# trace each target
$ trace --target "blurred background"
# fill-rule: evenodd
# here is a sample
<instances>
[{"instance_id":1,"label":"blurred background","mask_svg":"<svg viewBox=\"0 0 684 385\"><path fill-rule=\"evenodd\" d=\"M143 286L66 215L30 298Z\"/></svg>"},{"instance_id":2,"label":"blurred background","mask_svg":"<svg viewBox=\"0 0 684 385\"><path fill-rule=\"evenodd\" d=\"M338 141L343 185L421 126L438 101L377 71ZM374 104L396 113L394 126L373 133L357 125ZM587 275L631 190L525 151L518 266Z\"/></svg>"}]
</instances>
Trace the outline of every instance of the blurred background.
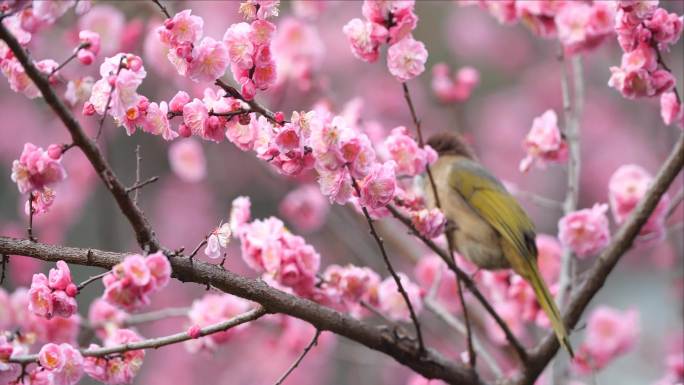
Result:
<instances>
[{"instance_id":1,"label":"blurred background","mask_svg":"<svg viewBox=\"0 0 684 385\"><path fill-rule=\"evenodd\" d=\"M503 26L482 9L447 1L419 1L415 9L420 19L414 36L425 43L430 54L424 75L408 83L425 131L458 130L471 142L483 163L498 177L523 189L561 202L565 195L566 175L564 167L535 168L523 175L517 165L525 155L521 144L535 117L552 108L562 117L558 41L537 38L521 25ZM121 180L130 185L135 180L136 146L140 146L143 179L157 175L160 180L142 189L139 201L165 247L193 249L220 221L227 221L231 201L240 194L251 197L253 217L279 216L321 253L323 267L332 263L366 265L385 275L381 259L362 219L347 207L331 206L320 223L308 226L289 219L281 203L288 192L314 181L313 177L286 178L271 170L266 163L226 142L218 144L191 138L201 147L207 174L189 175L171 169L168 150L177 143L139 132L130 137L107 118L101 147ZM311 110L316 103L327 103L333 111L357 114L372 137L381 138L398 125L412 126L400 85L387 71L384 56L371 65L353 57L341 27L354 17L361 17L361 1L327 2L316 17L304 17L301 9L295 14L292 2L282 3L276 39L299 39L303 55L313 64L309 83L296 80L297 62L279 63L279 85L256 98L273 111ZM591 305L606 304L619 309L636 308L641 315L641 333L636 348L595 375L596 383L633 385L650 384L662 376L670 342L682 337L683 213L681 206L668 222L671 229L663 242L641 244L625 256ZM620 65L621 50L613 37L583 57L586 94L581 126L582 158L580 208L608 201L608 179L621 164L638 164L654 175L682 130L662 125L657 100L629 101L607 86L610 65ZM139 91L152 101L169 100L179 89L199 98L206 84L193 84L176 75L151 31L162 22L160 10L148 1L96 1L91 12L79 18L69 11L55 26L34 36L30 49L34 58L52 58L61 63L76 45L78 29L87 27L101 33L105 57L121 51L141 55L148 74ZM299 354L313 332L285 334L266 328L220 347L215 353L188 354L181 344L149 352L135 384L272 384ZM51 211L34 219L35 233L41 242L131 252L138 249L129 225L80 152L72 149L63 158L69 177L57 188L57 198ZM52 143L69 143L67 132L41 99L30 100L11 91L5 80L0 81L0 117L0 235L24 237L27 219L23 213L25 201L10 178L12 161L18 157L26 141L45 148ZM404 384L410 371L382 355L345 340L324 334L321 343L285 383L292 384ZM431 68L442 61L453 70L469 65L480 71L480 84L466 102L441 103L430 90ZM237 1L166 1L170 14L188 8L205 19L204 34L220 39L229 25L240 20ZM412 278L415 258L427 254L395 221L387 218L380 223L396 264ZM198 285L175 282L154 297L151 309L188 306L206 292ZM429 314L423 314L429 340L453 358L463 350L463 339ZM33 272L46 271L52 266L22 257L12 257L5 291L29 285ZM541 233L556 235L561 212L522 201ZM187 319L174 318L139 327L145 337L159 336L187 329ZM665 57L682 87L684 76L683 46L681 40ZM227 269L254 277L239 257L238 241L229 246ZM69 78L90 74L97 80L100 58L89 68L73 62L62 71ZM99 281L78 297L80 312L87 317L87 304L102 293ZM88 131L94 134L99 117L82 117L79 104L73 111ZM98 273L96 269L72 266L76 282ZM684 1L667 1L665 7L682 15ZM671 197L684 186L681 174L670 192ZM593 262L582 261L580 269ZM581 341L581 331L572 340Z\"/></svg>"}]
</instances>

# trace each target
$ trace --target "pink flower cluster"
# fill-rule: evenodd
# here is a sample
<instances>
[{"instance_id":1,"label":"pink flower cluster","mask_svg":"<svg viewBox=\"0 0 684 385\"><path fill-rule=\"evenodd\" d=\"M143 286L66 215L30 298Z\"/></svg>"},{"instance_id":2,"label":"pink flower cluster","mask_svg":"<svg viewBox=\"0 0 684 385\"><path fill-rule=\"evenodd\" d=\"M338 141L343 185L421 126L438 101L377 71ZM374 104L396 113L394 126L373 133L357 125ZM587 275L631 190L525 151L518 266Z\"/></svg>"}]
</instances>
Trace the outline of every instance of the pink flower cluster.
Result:
<instances>
[{"instance_id":1,"label":"pink flower cluster","mask_svg":"<svg viewBox=\"0 0 684 385\"><path fill-rule=\"evenodd\" d=\"M609 205L596 203L591 209L584 209L570 213L561 218L558 223L559 233L559 238L563 246L571 249L578 257L583 258L596 254L604 248L610 241L610 235L609 222L606 214Z\"/></svg>"},{"instance_id":2,"label":"pink flower cluster","mask_svg":"<svg viewBox=\"0 0 684 385\"><path fill-rule=\"evenodd\" d=\"M603 368L616 358L630 351L636 343L639 333L639 315L637 311L632 309L623 312L606 306L600 306L592 311L587 322L587 330L585 340L582 344L573 362L573 369L582 374L587 374Z\"/></svg>"},{"instance_id":3,"label":"pink flower cluster","mask_svg":"<svg viewBox=\"0 0 684 385\"><path fill-rule=\"evenodd\" d=\"M415 210L410 211L410 216L413 226L424 236L428 238L436 238L443 234L446 226L446 218L440 210L436 208Z\"/></svg>"},{"instance_id":4,"label":"pink flower cluster","mask_svg":"<svg viewBox=\"0 0 684 385\"><path fill-rule=\"evenodd\" d=\"M620 45L624 51L621 66L610 68L612 74L608 84L621 92L625 98L649 97L656 96L669 91L675 86L675 79L672 73L659 64L657 49L666 50L679 39L683 29L684 17L668 12L664 9L658 7L658 2L647 1L639 2L626 1L618 4L618 9L615 20L615 27Z\"/></svg>"},{"instance_id":5,"label":"pink flower cluster","mask_svg":"<svg viewBox=\"0 0 684 385\"><path fill-rule=\"evenodd\" d=\"M279 6L280 0L245 0L240 5L239 12L243 15L246 20L250 21L256 19L260 19L264 20L269 18L278 16L279 12Z\"/></svg>"},{"instance_id":6,"label":"pink flower cluster","mask_svg":"<svg viewBox=\"0 0 684 385\"><path fill-rule=\"evenodd\" d=\"M427 165L434 163L437 159L437 154L428 144L421 148L409 134L407 128L402 125L393 129L390 135L384 140L384 148L389 156L396 164L396 174L399 176L416 176L425 172Z\"/></svg>"},{"instance_id":7,"label":"pink flower cluster","mask_svg":"<svg viewBox=\"0 0 684 385\"><path fill-rule=\"evenodd\" d=\"M54 199L54 190L50 187L66 178L66 171L61 163L62 151L62 146L54 144L49 146L47 151L30 143L25 143L22 153L18 160L13 160L11 178L16 183L20 193L28 193L32 194L31 205L28 209L32 209L34 213L41 212L47 212ZM27 209L27 214L30 213Z\"/></svg>"},{"instance_id":8,"label":"pink flower cluster","mask_svg":"<svg viewBox=\"0 0 684 385\"><path fill-rule=\"evenodd\" d=\"M138 373L142 365L145 354L145 350L128 350L118 355L109 357L86 357L84 364L84 372L97 381L110 385L117 385L130 384ZM104 347L116 346L141 341L142 337L132 330L128 329L116 329L104 342ZM96 349L101 347L95 344L91 344L88 349Z\"/></svg>"},{"instance_id":9,"label":"pink flower cluster","mask_svg":"<svg viewBox=\"0 0 684 385\"><path fill-rule=\"evenodd\" d=\"M37 315L28 308L31 301L29 291L25 288L18 288L8 297L4 291L0 288L0 321L0 329L9 330L13 329L20 330L21 333L30 344L35 342L44 343L50 342L59 343L68 343L73 345L77 343L76 339L79 331L80 323L80 316L76 313L67 318L55 317L50 319ZM7 317L1 316L4 310L8 311Z\"/></svg>"},{"instance_id":10,"label":"pink flower cluster","mask_svg":"<svg viewBox=\"0 0 684 385\"><path fill-rule=\"evenodd\" d=\"M609 200L613 216L617 224L622 224L636 207L646 193L652 182L652 177L646 170L639 166L635 165L623 165L614 172L609 181ZM665 223L667 211L669 204L669 198L666 193L660 200L658 204L646 223L641 228L640 235L653 234L662 236L665 232Z\"/></svg>"},{"instance_id":11,"label":"pink flower cluster","mask_svg":"<svg viewBox=\"0 0 684 385\"><path fill-rule=\"evenodd\" d=\"M11 89L16 92L22 93L27 97L31 99L42 96L40 91L26 73L22 65L14 56L12 52L8 50L4 56L0 56L0 70L8 80ZM51 74L58 67L58 63L51 59L45 59L33 63L43 74L48 75L52 74L50 81L55 81L55 76L59 73Z\"/></svg>"},{"instance_id":12,"label":"pink flower cluster","mask_svg":"<svg viewBox=\"0 0 684 385\"><path fill-rule=\"evenodd\" d=\"M573 54L589 50L597 46L614 33L615 6L613 2L599 1L594 1L590 4L574 1L567 1L565 6L562 7L555 16L555 21L558 37L563 46L566 53Z\"/></svg>"},{"instance_id":13,"label":"pink flower cluster","mask_svg":"<svg viewBox=\"0 0 684 385\"><path fill-rule=\"evenodd\" d=\"M246 99L251 100L258 90L266 90L274 84L277 78L276 73L276 67L271 50L271 43L276 29L275 25L264 19L259 18L250 23L242 22L231 25L223 36L223 41L228 51L231 71L235 80L241 87L241 93Z\"/></svg>"},{"instance_id":14,"label":"pink flower cluster","mask_svg":"<svg viewBox=\"0 0 684 385\"><path fill-rule=\"evenodd\" d=\"M77 304L75 298L78 292L78 288L72 281L70 271L66 262L59 260L56 268L50 269L48 278L42 273L34 274L30 288L28 293L29 297L28 309L35 315L49 319L56 316L64 318L68 318L77 312Z\"/></svg>"},{"instance_id":15,"label":"pink flower cluster","mask_svg":"<svg viewBox=\"0 0 684 385\"><path fill-rule=\"evenodd\" d=\"M291 288L299 295L307 297L312 295L315 290L315 278L320 266L320 256L312 246L307 244L303 237L294 235L286 230L282 221L274 217L263 220L255 220L245 225L238 234L241 242L242 258L249 267L260 273L264 273L281 285Z\"/></svg>"},{"instance_id":16,"label":"pink flower cluster","mask_svg":"<svg viewBox=\"0 0 684 385\"><path fill-rule=\"evenodd\" d=\"M463 102L469 99L474 88L479 84L480 78L479 72L475 68L469 67L463 67L458 70L454 76L450 76L450 69L446 63L437 63L432 69L432 90L440 102L446 103L459 102Z\"/></svg>"},{"instance_id":17,"label":"pink flower cluster","mask_svg":"<svg viewBox=\"0 0 684 385\"><path fill-rule=\"evenodd\" d=\"M128 311L135 310L150 303L149 295L165 287L169 283L171 272L171 266L166 256L159 251L146 257L137 254L127 256L123 261L112 268L111 273L104 276L103 281L105 288L103 298L107 301Z\"/></svg>"},{"instance_id":18,"label":"pink flower cluster","mask_svg":"<svg viewBox=\"0 0 684 385\"><path fill-rule=\"evenodd\" d=\"M528 155L520 162L519 170L526 173L535 162L542 167L546 162L561 163L567 161L568 157L567 143L563 138L559 128L555 111L551 110L547 110L544 114L534 119L531 130L527 135L523 144Z\"/></svg>"},{"instance_id":19,"label":"pink flower cluster","mask_svg":"<svg viewBox=\"0 0 684 385\"><path fill-rule=\"evenodd\" d=\"M200 299L194 301L188 315L190 321L193 327L203 328L217 323L225 321L249 310L250 306L249 302L241 298L228 294L207 294ZM215 350L217 346L226 342L234 335L249 325L243 324L222 332L214 333L205 337L197 339L189 340L185 342L186 348L193 353L203 349Z\"/></svg>"},{"instance_id":20,"label":"pink flower cluster","mask_svg":"<svg viewBox=\"0 0 684 385\"><path fill-rule=\"evenodd\" d=\"M378 290L381 280L380 276L371 269L367 267L358 267L350 264L346 266L330 265L326 268L322 275L322 283L321 288L325 294L327 304L332 307L346 311L358 317L364 314L361 303L362 301L370 305L375 306L379 306L378 295Z\"/></svg>"},{"instance_id":21,"label":"pink flower cluster","mask_svg":"<svg viewBox=\"0 0 684 385\"><path fill-rule=\"evenodd\" d=\"M343 31L347 37L355 57L368 62L373 62L378 59L380 47L385 43L389 44L388 55L388 70L399 80L404 82L418 76L424 71L428 53L423 43L416 40L412 37L412 32L416 27L418 18L414 11L415 2L411 0L392 0L388 1L372 0L365 0L362 7L362 11L365 21L358 18L352 19L343 27Z\"/></svg>"},{"instance_id":22,"label":"pink flower cluster","mask_svg":"<svg viewBox=\"0 0 684 385\"><path fill-rule=\"evenodd\" d=\"M84 372L84 359L80 352L69 344L63 343L58 345L53 343L49 343L41 347L38 355L40 365L45 371L45 375L51 385L74 385L78 383L82 377Z\"/></svg>"},{"instance_id":23,"label":"pink flower cluster","mask_svg":"<svg viewBox=\"0 0 684 385\"><path fill-rule=\"evenodd\" d=\"M191 10L184 10L165 20L163 25L156 29L161 44L168 49L167 57L176 68L179 75L188 77L194 81L210 82L224 75L228 65L228 51L224 43L216 40L209 36L203 37L203 19L198 16L191 15Z\"/></svg>"},{"instance_id":24,"label":"pink flower cluster","mask_svg":"<svg viewBox=\"0 0 684 385\"><path fill-rule=\"evenodd\" d=\"M182 116L183 121L178 128L179 136L186 137L193 135L219 143L225 138L234 142L233 134L237 131L241 131L249 124L250 116L246 114L240 114L241 110L246 110L246 104L236 99L226 96L225 91L206 88L202 99L192 98L184 91L179 91L169 102L170 113L175 116Z\"/></svg>"},{"instance_id":25,"label":"pink flower cluster","mask_svg":"<svg viewBox=\"0 0 684 385\"><path fill-rule=\"evenodd\" d=\"M136 92L146 75L141 58L132 54L120 53L112 57L106 58L100 68L101 77L92 87L90 98L84 105L83 112L87 115L99 114L104 115L106 111L117 123L125 128L127 134L131 135L139 128L148 133L155 135L160 135L166 140L172 140L179 135L171 129L167 115L168 107L166 103L149 102L148 98Z\"/></svg>"},{"instance_id":26,"label":"pink flower cluster","mask_svg":"<svg viewBox=\"0 0 684 385\"><path fill-rule=\"evenodd\" d=\"M79 32L79 42L81 47L83 48L77 49L77 57L80 62L85 65L89 65L93 63L96 57L100 50L100 35L95 32L87 30L83 30Z\"/></svg>"}]
</instances>

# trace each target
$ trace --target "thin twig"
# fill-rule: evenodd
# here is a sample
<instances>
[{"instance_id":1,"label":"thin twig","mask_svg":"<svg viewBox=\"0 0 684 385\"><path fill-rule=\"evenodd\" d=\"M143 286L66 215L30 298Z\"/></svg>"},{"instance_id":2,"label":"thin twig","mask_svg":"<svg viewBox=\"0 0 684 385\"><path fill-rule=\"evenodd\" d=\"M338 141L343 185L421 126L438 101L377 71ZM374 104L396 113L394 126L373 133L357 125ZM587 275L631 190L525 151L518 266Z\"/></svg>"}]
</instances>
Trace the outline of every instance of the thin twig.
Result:
<instances>
[{"instance_id":1,"label":"thin twig","mask_svg":"<svg viewBox=\"0 0 684 385\"><path fill-rule=\"evenodd\" d=\"M388 205L387 208L393 216L401 222L417 237L429 248L438 255L465 285L466 287L475 297L492 317L504 333L508 342L513 347L521 361L524 363L528 361L528 355L525 349L512 332L504 320L499 315L486 298L477 287L469 275L459 268L453 261L453 254L451 256L430 239L422 235L415 227L412 223L411 219L402 214L397 208L392 205Z\"/></svg>"},{"instance_id":2,"label":"thin twig","mask_svg":"<svg viewBox=\"0 0 684 385\"><path fill-rule=\"evenodd\" d=\"M106 275L111 273L111 271L107 271L100 274L93 276L90 277L78 285L77 288L79 292L86 286L91 283L97 280L101 279Z\"/></svg>"},{"instance_id":3,"label":"thin twig","mask_svg":"<svg viewBox=\"0 0 684 385\"><path fill-rule=\"evenodd\" d=\"M184 307L179 307L177 308L173 307L171 308L166 308L145 313L135 314L131 314L123 321L122 326L127 327L133 326L145 323L153 322L170 318L183 317L187 317L190 310L190 308ZM109 322L101 322L93 324L88 324L87 326L92 329L103 327Z\"/></svg>"},{"instance_id":4,"label":"thin twig","mask_svg":"<svg viewBox=\"0 0 684 385\"><path fill-rule=\"evenodd\" d=\"M467 333L466 325L446 310L439 302L432 298L426 298L424 301L425 308L430 311L451 328L464 335ZM503 372L496 361L487 351L479 340L478 340L476 335L473 335L473 343L478 352L495 376L499 378L503 378Z\"/></svg>"},{"instance_id":5,"label":"thin twig","mask_svg":"<svg viewBox=\"0 0 684 385\"><path fill-rule=\"evenodd\" d=\"M195 248L189 255L188 258L190 259L194 258L194 257L203 246L207 244L209 236L205 236L204 238Z\"/></svg>"},{"instance_id":6,"label":"thin twig","mask_svg":"<svg viewBox=\"0 0 684 385\"><path fill-rule=\"evenodd\" d=\"M140 189L159 180L159 176L153 176L144 181L137 183L132 186L126 188L126 193L135 192ZM134 201L136 200L134 194Z\"/></svg>"},{"instance_id":7,"label":"thin twig","mask_svg":"<svg viewBox=\"0 0 684 385\"><path fill-rule=\"evenodd\" d=\"M226 92L228 96L241 100L246 103L247 103L250 108L250 111L257 113L263 116L272 123L276 125L281 126L288 121L278 121L275 116L275 113L271 111L254 100L255 99L248 100L236 89L228 84L224 82L220 79L215 80L215 84L221 88Z\"/></svg>"},{"instance_id":8,"label":"thin twig","mask_svg":"<svg viewBox=\"0 0 684 385\"><path fill-rule=\"evenodd\" d=\"M277 381L274 385L281 385L290 374L296 369L303 359L312 348L317 345L318 339L321 333L320 329L316 329L316 331L311 341L310 342L296 360L288 369Z\"/></svg>"},{"instance_id":9,"label":"thin twig","mask_svg":"<svg viewBox=\"0 0 684 385\"><path fill-rule=\"evenodd\" d=\"M382 239L376 231L374 222L365 206L360 204L370 230L371 234L377 243L386 266L393 278L399 292L403 298L409 311L411 319L414 325L419 345L419 349L421 353L425 351L425 347L419 322L412 304L408 295L404 288L400 278L394 269L391 263ZM355 178L350 174L352 185L358 196L361 197L361 190Z\"/></svg>"},{"instance_id":10,"label":"thin twig","mask_svg":"<svg viewBox=\"0 0 684 385\"><path fill-rule=\"evenodd\" d=\"M136 157L136 177L134 186L139 185L141 180L141 165L142 159L140 153L140 145L136 145L135 153ZM139 188L135 188L134 192L133 203L138 204ZM128 194L130 192L132 187L125 189Z\"/></svg>"},{"instance_id":11,"label":"thin twig","mask_svg":"<svg viewBox=\"0 0 684 385\"><path fill-rule=\"evenodd\" d=\"M85 49L90 47L91 43L87 42L84 42L77 46L73 53L66 59L54 69L52 70L48 76L48 78L55 74L57 72L64 67L75 58L77 57L78 53L81 49Z\"/></svg>"},{"instance_id":12,"label":"thin twig","mask_svg":"<svg viewBox=\"0 0 684 385\"><path fill-rule=\"evenodd\" d=\"M460 277L456 274L457 289L460 302L463 310L463 314L467 329L466 335L469 357L469 363L473 370L476 366L476 353L473 344L472 330L469 313L466 304L464 296ZM416 130L420 148L425 146L421 127L421 123L418 117L406 82L402 83L404 97L408 105ZM435 202L436 207L441 210L442 206L435 181L430 165L426 163L426 170ZM445 226L444 234L447 240L448 250L454 264L458 266L454 256L454 245L449 226Z\"/></svg>"},{"instance_id":13,"label":"thin twig","mask_svg":"<svg viewBox=\"0 0 684 385\"><path fill-rule=\"evenodd\" d=\"M165 17L168 19L172 18L172 17L165 6L159 1L161 0L152 0L161 10Z\"/></svg>"},{"instance_id":14,"label":"thin twig","mask_svg":"<svg viewBox=\"0 0 684 385\"><path fill-rule=\"evenodd\" d=\"M155 349L165 346L186 341L195 338L188 332L182 332L171 335L118 345L106 347L81 350L81 354L86 357L104 357L136 350ZM266 310L260 306L227 320L200 329L198 335L200 337L224 331L241 324L255 320L266 314ZM11 357L8 362L23 364L38 362L38 354Z\"/></svg>"}]
</instances>

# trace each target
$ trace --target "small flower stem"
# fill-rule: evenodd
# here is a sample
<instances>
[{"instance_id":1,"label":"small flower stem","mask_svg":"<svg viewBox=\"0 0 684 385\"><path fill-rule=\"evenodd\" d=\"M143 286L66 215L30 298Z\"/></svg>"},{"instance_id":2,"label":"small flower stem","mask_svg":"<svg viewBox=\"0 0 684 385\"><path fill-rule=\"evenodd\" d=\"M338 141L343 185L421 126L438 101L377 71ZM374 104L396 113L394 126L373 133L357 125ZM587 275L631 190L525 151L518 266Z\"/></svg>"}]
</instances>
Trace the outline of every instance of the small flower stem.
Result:
<instances>
[{"instance_id":1,"label":"small flower stem","mask_svg":"<svg viewBox=\"0 0 684 385\"><path fill-rule=\"evenodd\" d=\"M318 344L318 339L321 333L321 329L317 329L312 339L295 361L281 377L276 381L275 385L281 385L290 374L297 368L304 358L313 347Z\"/></svg>"},{"instance_id":2,"label":"small flower stem","mask_svg":"<svg viewBox=\"0 0 684 385\"><path fill-rule=\"evenodd\" d=\"M89 42L85 42L77 46L73 53L66 59L54 69L52 70L48 76L48 78L55 74L57 72L64 67L74 59L77 57L78 53L81 49L85 49L90 47L91 44Z\"/></svg>"},{"instance_id":3,"label":"small flower stem","mask_svg":"<svg viewBox=\"0 0 684 385\"><path fill-rule=\"evenodd\" d=\"M110 90L104 112L99 122L98 131L94 141L98 141L101 135L105 119L111 103L113 93L115 90L116 80L110 86ZM117 69L116 76L117 78L120 73L123 67L124 62L125 58L125 55L122 55Z\"/></svg>"},{"instance_id":4,"label":"small flower stem","mask_svg":"<svg viewBox=\"0 0 684 385\"><path fill-rule=\"evenodd\" d=\"M136 145L135 153L136 155L136 178L134 186L138 185L140 184L141 176L141 165L142 159L140 153L140 145ZM139 188L135 188L134 191L134 196L133 201L137 206L139 193ZM128 194L131 190L131 188L127 188L126 191Z\"/></svg>"},{"instance_id":5,"label":"small flower stem","mask_svg":"<svg viewBox=\"0 0 684 385\"><path fill-rule=\"evenodd\" d=\"M151 184L159 180L159 176L153 176L144 181L135 184L125 189L127 193L133 192L138 190L142 188L147 185ZM134 200L137 204L137 198L136 200L134 195Z\"/></svg>"},{"instance_id":6,"label":"small flower stem","mask_svg":"<svg viewBox=\"0 0 684 385\"><path fill-rule=\"evenodd\" d=\"M111 273L111 271L107 271L97 275L92 276L87 279L79 284L77 288L79 292L86 286L91 283L97 280L101 279L106 275Z\"/></svg>"},{"instance_id":7,"label":"small flower stem","mask_svg":"<svg viewBox=\"0 0 684 385\"><path fill-rule=\"evenodd\" d=\"M205 236L205 237L195 248L190 254L188 257L190 259L194 258L200 249L207 244L209 236Z\"/></svg>"},{"instance_id":8,"label":"small flower stem","mask_svg":"<svg viewBox=\"0 0 684 385\"><path fill-rule=\"evenodd\" d=\"M37 240L33 235L33 218L35 210L34 209L33 204L34 198L32 192L29 192L28 202L29 208L29 222L27 230L28 239L33 242L36 242Z\"/></svg>"},{"instance_id":9,"label":"small flower stem","mask_svg":"<svg viewBox=\"0 0 684 385\"><path fill-rule=\"evenodd\" d=\"M469 358L469 365L473 370L476 366L476 353L473 344L473 339L470 319L463 292L461 280L457 273L456 277L459 300L462 308L467 331L466 335ZM421 122L417 115L407 84L404 81L402 84L404 97L409 108L416 130L420 148L424 147L425 145L422 133ZM426 170L431 188L435 201L436 207L441 210L442 206L438 192L436 183L429 164L426 164ZM454 247L449 226L445 226L445 234L447 241L448 249L454 265L457 265L454 255Z\"/></svg>"},{"instance_id":10,"label":"small flower stem","mask_svg":"<svg viewBox=\"0 0 684 385\"><path fill-rule=\"evenodd\" d=\"M417 317L408 295L403 286L399 277L391 263L386 250L382 239L377 232L375 228L374 222L365 206L360 205L370 230L371 234L375 240L379 248L384 261L387 268L396 283L398 291L402 296L406 304L416 331L416 336L418 340L420 354L425 353L425 347L421 330L420 324ZM350 174L352 185L358 196L360 199L361 193L360 188L355 178Z\"/></svg>"}]
</instances>

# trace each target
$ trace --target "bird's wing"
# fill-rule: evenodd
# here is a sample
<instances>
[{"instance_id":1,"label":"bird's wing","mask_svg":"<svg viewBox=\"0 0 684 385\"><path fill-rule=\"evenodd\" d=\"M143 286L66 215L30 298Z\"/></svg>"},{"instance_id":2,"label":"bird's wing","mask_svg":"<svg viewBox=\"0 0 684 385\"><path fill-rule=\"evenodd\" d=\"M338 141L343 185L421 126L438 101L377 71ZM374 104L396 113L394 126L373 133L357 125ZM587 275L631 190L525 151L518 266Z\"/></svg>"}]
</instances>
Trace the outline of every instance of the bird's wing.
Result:
<instances>
[{"instance_id":1,"label":"bird's wing","mask_svg":"<svg viewBox=\"0 0 684 385\"><path fill-rule=\"evenodd\" d=\"M506 240L512 245L520 255L534 260L537 254L535 239L534 225L515 199L496 178L483 167L477 163L466 159L460 159L454 162L449 173L449 186L459 193L472 209L476 212L487 222Z\"/></svg>"}]
</instances>

